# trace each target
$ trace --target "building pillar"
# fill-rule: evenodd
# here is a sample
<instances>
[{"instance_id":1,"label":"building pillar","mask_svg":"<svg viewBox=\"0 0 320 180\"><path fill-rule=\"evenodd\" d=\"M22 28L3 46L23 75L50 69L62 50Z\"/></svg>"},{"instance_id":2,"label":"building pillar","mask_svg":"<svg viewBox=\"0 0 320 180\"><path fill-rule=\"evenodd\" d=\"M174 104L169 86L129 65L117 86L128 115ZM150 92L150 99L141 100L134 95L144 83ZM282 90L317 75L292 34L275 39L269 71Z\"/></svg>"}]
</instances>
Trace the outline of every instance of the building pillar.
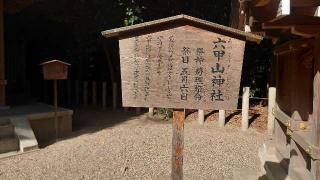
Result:
<instances>
[{"instance_id":1,"label":"building pillar","mask_svg":"<svg viewBox=\"0 0 320 180\"><path fill-rule=\"evenodd\" d=\"M6 105L6 95L5 90L7 82L5 78L5 52L4 48L5 44L4 35L4 0L0 0L0 109Z\"/></svg>"}]
</instances>

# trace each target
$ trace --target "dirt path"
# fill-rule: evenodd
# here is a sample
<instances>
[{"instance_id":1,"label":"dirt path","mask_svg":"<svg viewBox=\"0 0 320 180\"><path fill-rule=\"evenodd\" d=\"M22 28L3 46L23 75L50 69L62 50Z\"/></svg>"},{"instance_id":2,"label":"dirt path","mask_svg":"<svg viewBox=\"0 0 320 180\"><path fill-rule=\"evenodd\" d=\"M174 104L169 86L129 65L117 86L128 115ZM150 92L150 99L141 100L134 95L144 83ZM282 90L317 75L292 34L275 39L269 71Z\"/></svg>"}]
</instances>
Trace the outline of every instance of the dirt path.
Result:
<instances>
[{"instance_id":1,"label":"dirt path","mask_svg":"<svg viewBox=\"0 0 320 180\"><path fill-rule=\"evenodd\" d=\"M171 142L172 130L170 121L161 121L151 120L143 116L139 118L130 118L128 121L129 116L109 114L102 115L96 112L96 118L100 118L96 127L78 132L73 136L32 153L22 155L0 160L0 179L103 179L167 179L170 177L171 165ZM203 126L199 126L191 115L186 121L185 128L185 142L184 169L185 179L231 179L233 169L244 168L259 170L260 164L257 154L258 148L265 140L265 135L252 129L245 133L241 132L239 128L231 123L224 128L218 128L216 121L209 121ZM107 119L113 119L113 122L121 121L122 123L116 123L105 125L102 123ZM93 117L85 113L79 116L84 118Z\"/></svg>"}]
</instances>

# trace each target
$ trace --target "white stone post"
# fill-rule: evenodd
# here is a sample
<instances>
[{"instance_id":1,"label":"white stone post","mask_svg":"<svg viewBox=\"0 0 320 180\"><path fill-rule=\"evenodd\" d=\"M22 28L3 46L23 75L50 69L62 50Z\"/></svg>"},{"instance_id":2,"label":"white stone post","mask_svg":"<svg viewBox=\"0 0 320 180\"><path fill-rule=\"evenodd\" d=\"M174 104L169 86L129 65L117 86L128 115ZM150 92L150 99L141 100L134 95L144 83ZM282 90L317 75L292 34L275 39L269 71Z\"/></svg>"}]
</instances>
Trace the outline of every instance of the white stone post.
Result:
<instances>
[{"instance_id":1,"label":"white stone post","mask_svg":"<svg viewBox=\"0 0 320 180\"><path fill-rule=\"evenodd\" d=\"M275 110L276 102L276 89L275 87L271 87L269 88L268 97L268 124L267 122L268 134L270 136L272 136L274 132L275 118L273 111Z\"/></svg>"},{"instance_id":2,"label":"white stone post","mask_svg":"<svg viewBox=\"0 0 320 180\"><path fill-rule=\"evenodd\" d=\"M249 125L249 101L250 87L245 87L243 88L242 105L242 122L241 120L242 127L242 131L246 131L248 129Z\"/></svg>"},{"instance_id":3,"label":"white stone post","mask_svg":"<svg viewBox=\"0 0 320 180\"><path fill-rule=\"evenodd\" d=\"M198 112L198 123L201 125L203 125L205 120L205 115L204 110L199 109Z\"/></svg>"},{"instance_id":4,"label":"white stone post","mask_svg":"<svg viewBox=\"0 0 320 180\"><path fill-rule=\"evenodd\" d=\"M153 117L154 113L154 108L153 107L149 107L149 112L148 113L149 117Z\"/></svg>"},{"instance_id":5,"label":"white stone post","mask_svg":"<svg viewBox=\"0 0 320 180\"><path fill-rule=\"evenodd\" d=\"M219 127L221 127L225 126L225 110L219 110Z\"/></svg>"}]
</instances>

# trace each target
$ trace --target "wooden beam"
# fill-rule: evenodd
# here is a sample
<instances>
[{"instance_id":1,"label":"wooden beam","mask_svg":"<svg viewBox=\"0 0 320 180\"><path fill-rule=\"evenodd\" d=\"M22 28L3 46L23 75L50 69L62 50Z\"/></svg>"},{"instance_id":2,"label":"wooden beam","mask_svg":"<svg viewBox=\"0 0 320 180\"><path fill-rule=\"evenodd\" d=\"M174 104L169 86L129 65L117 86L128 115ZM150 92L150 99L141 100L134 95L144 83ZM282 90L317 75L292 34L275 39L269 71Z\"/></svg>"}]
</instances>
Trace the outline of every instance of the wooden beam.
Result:
<instances>
[{"instance_id":1,"label":"wooden beam","mask_svg":"<svg viewBox=\"0 0 320 180\"><path fill-rule=\"evenodd\" d=\"M293 51L300 50L309 49L313 47L314 45L314 40L312 39L297 39L299 40L295 40L289 41L278 46L274 48L274 54L276 54L280 55L285 53L289 53Z\"/></svg>"},{"instance_id":2,"label":"wooden beam","mask_svg":"<svg viewBox=\"0 0 320 180\"><path fill-rule=\"evenodd\" d=\"M174 110L173 115L173 127L172 146L172 170L171 174L172 180L182 180L183 178L183 159L184 139L184 125L185 113L183 109L178 109L180 110Z\"/></svg>"},{"instance_id":3,"label":"wooden beam","mask_svg":"<svg viewBox=\"0 0 320 180\"><path fill-rule=\"evenodd\" d=\"M307 25L305 26L301 25L299 26L292 26L291 28L291 32L292 34L301 36L307 38L309 38L317 36L320 34L320 25Z\"/></svg>"},{"instance_id":4,"label":"wooden beam","mask_svg":"<svg viewBox=\"0 0 320 180\"><path fill-rule=\"evenodd\" d=\"M0 0L0 107L6 105L6 95L5 91L6 83L7 83L5 79L5 49L4 30L4 0Z\"/></svg>"}]
</instances>

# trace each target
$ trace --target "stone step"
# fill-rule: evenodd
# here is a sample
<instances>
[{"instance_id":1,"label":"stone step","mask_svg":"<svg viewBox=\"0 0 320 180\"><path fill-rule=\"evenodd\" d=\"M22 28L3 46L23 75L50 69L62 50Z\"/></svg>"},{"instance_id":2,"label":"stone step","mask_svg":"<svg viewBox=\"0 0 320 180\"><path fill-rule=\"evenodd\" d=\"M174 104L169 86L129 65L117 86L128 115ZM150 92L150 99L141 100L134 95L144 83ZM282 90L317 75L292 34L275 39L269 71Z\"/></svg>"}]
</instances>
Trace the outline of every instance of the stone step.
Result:
<instances>
[{"instance_id":1,"label":"stone step","mask_svg":"<svg viewBox=\"0 0 320 180\"><path fill-rule=\"evenodd\" d=\"M34 133L31 127L27 118L23 116L18 116L20 117L13 117L10 119L15 128L15 134L17 137L19 141L20 152L24 152L29 151L36 149L38 149L38 143Z\"/></svg>"},{"instance_id":2,"label":"stone step","mask_svg":"<svg viewBox=\"0 0 320 180\"><path fill-rule=\"evenodd\" d=\"M14 151L18 151L20 149L19 146L19 142L18 138L14 136L12 136L8 137L0 138L0 154L2 153L6 153Z\"/></svg>"},{"instance_id":3,"label":"stone step","mask_svg":"<svg viewBox=\"0 0 320 180\"><path fill-rule=\"evenodd\" d=\"M2 138L9 137L14 135L14 126L11 124L3 124L1 125L0 123L0 138Z\"/></svg>"}]
</instances>

